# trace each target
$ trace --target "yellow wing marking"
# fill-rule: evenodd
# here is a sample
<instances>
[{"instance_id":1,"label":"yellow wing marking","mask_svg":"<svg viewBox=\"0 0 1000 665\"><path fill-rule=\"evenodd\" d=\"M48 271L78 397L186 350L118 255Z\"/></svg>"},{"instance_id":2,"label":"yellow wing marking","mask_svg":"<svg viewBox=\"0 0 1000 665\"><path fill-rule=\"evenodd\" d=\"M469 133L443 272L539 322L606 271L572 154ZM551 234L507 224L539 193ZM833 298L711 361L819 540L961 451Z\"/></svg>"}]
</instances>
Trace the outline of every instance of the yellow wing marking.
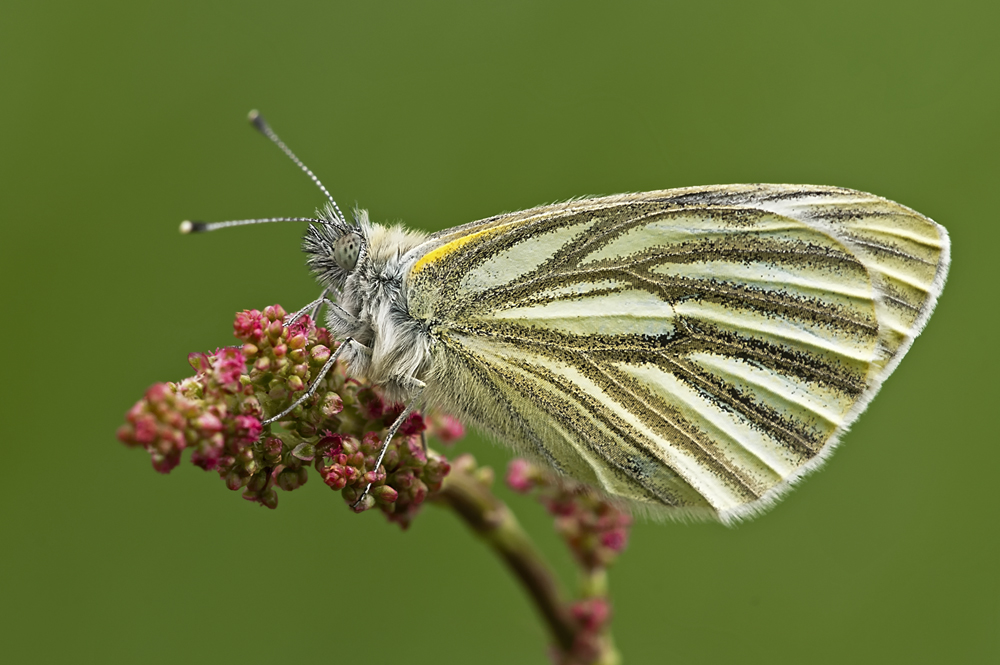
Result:
<instances>
[{"instance_id":1,"label":"yellow wing marking","mask_svg":"<svg viewBox=\"0 0 1000 665\"><path fill-rule=\"evenodd\" d=\"M427 253L416 262L411 270L411 275L417 275L424 267L437 261L460 249L466 245L480 238L485 239L492 235L498 234L517 223L515 221L487 228L477 232L462 236Z\"/></svg>"}]
</instances>

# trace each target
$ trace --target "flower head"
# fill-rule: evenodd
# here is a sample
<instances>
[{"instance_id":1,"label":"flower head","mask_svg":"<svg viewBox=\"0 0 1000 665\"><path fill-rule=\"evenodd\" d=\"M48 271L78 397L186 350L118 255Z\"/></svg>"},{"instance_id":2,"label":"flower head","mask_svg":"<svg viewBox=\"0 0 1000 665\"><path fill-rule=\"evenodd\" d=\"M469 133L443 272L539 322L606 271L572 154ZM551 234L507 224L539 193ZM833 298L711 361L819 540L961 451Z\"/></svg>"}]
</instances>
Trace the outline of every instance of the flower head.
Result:
<instances>
[{"instance_id":1,"label":"flower head","mask_svg":"<svg viewBox=\"0 0 1000 665\"><path fill-rule=\"evenodd\" d=\"M306 316L286 325L286 311L276 304L263 310L244 311L235 316L234 333L243 346L222 348L213 353L192 353L188 359L197 374L180 382L155 384L128 413L117 437L127 445L148 450L155 469L166 474L178 464L185 449L192 449L191 462L204 469L217 471L230 490L242 490L244 498L271 508L277 507L277 487L288 492L302 486L308 479L308 468L311 464L329 487L339 491L356 512L378 507L393 521L406 528L428 495L438 491L450 468L447 459L425 447L424 434L430 433L449 443L464 432L456 420L440 414L410 414L387 449L381 464L375 468L387 428L403 411L402 405L388 404L378 388L347 377L341 363L325 375L312 396L289 413L277 434L262 424L266 413L278 413L289 407L309 387L336 347L328 332ZM370 482L373 488L363 501L357 501Z\"/></svg>"}]
</instances>

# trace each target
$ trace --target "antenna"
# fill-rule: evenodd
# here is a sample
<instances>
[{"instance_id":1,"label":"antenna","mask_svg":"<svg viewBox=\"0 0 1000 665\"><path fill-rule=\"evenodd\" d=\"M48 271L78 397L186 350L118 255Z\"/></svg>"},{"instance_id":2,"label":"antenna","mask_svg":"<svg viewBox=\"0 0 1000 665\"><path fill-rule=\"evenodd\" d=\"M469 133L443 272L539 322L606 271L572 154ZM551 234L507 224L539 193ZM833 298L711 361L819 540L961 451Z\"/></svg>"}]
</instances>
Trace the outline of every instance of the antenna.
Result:
<instances>
[{"instance_id":1,"label":"antenna","mask_svg":"<svg viewBox=\"0 0 1000 665\"><path fill-rule=\"evenodd\" d=\"M252 110L247 116L256 129L277 145L319 188L329 200L340 219L342 223L346 224L346 220L338 205L329 192L314 173L301 161L273 131L257 110Z\"/></svg>"},{"instance_id":2,"label":"antenna","mask_svg":"<svg viewBox=\"0 0 1000 665\"><path fill-rule=\"evenodd\" d=\"M319 219L304 217L276 217L268 218L239 220L205 223L207 222L186 220L181 222L179 230L181 234L186 234L207 232L229 227L238 226L279 222L308 222L323 223L323 220Z\"/></svg>"}]
</instances>

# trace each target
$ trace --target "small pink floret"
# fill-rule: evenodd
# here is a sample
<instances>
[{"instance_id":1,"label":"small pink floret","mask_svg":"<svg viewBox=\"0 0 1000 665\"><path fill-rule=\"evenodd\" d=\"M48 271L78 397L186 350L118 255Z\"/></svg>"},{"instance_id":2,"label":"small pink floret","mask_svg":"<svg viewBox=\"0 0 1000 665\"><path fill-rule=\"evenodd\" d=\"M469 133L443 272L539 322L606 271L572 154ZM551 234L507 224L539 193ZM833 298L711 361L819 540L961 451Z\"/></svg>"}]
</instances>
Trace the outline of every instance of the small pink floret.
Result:
<instances>
[{"instance_id":1,"label":"small pink floret","mask_svg":"<svg viewBox=\"0 0 1000 665\"><path fill-rule=\"evenodd\" d=\"M444 443L452 443L457 440L462 438L465 434L464 426L455 417L448 415L444 415L440 420L436 434L439 439Z\"/></svg>"},{"instance_id":2,"label":"small pink floret","mask_svg":"<svg viewBox=\"0 0 1000 665\"><path fill-rule=\"evenodd\" d=\"M206 412L200 415L197 419L196 424L199 429L205 432L220 432L223 428L223 423L218 417L211 413Z\"/></svg>"},{"instance_id":3,"label":"small pink floret","mask_svg":"<svg viewBox=\"0 0 1000 665\"><path fill-rule=\"evenodd\" d=\"M522 493L528 492L534 487L534 483L531 477L531 466L526 460L518 458L512 461L509 466L506 481L509 487L515 491Z\"/></svg>"},{"instance_id":4,"label":"small pink floret","mask_svg":"<svg viewBox=\"0 0 1000 665\"><path fill-rule=\"evenodd\" d=\"M606 532L601 535L601 544L605 547L615 552L621 552L626 548L628 537L626 529L616 529Z\"/></svg>"}]
</instances>

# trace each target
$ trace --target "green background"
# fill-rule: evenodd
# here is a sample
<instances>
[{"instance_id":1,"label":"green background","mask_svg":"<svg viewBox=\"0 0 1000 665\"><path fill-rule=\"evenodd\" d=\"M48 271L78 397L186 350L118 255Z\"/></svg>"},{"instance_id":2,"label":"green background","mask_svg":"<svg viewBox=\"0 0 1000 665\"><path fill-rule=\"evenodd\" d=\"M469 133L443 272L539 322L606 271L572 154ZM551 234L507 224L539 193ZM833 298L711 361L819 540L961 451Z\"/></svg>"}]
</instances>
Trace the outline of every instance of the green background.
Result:
<instances>
[{"instance_id":1,"label":"green background","mask_svg":"<svg viewBox=\"0 0 1000 665\"><path fill-rule=\"evenodd\" d=\"M113 436L125 412L152 382L187 377L186 353L228 344L233 311L279 302L292 309L318 294L298 250L301 226L275 225L186 238L176 233L179 220L310 214L322 197L244 118L257 107L347 208L357 202L374 217L430 230L574 196L729 182L796 182L850 186L898 200L944 223L953 239L953 266L947 288L927 329L832 460L769 514L739 527L640 523L612 575L615 638L628 663L988 663L1000 660L997 391L997 211L1000 56L996 2L381 3L6 2L0 23L0 148L4 470L0 496L0 658L6 662L274 662L545 663L545 636L526 599L494 557L449 513L430 507L405 534L374 513L355 516L316 478L271 512L243 501L216 477L184 464L167 477L154 473L144 452L125 449ZM573 569L542 510L529 500L504 494L569 582ZM508 453L470 436L459 447L502 470Z\"/></svg>"}]
</instances>

